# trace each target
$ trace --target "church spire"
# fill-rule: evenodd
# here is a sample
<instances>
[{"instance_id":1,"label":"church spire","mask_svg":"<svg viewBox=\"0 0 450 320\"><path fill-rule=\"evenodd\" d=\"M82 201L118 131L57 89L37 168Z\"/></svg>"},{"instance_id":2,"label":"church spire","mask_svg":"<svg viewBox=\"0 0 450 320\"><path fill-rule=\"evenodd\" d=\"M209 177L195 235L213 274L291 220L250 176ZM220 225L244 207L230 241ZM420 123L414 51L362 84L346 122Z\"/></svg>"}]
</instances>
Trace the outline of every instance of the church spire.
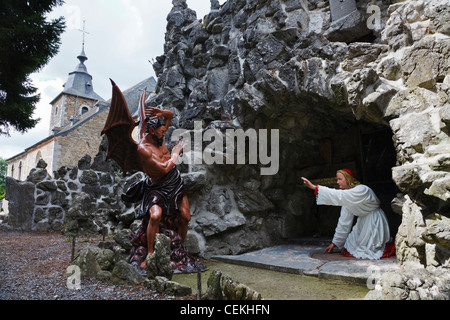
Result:
<instances>
[{"instance_id":1,"label":"church spire","mask_svg":"<svg viewBox=\"0 0 450 320\"><path fill-rule=\"evenodd\" d=\"M80 63L76 66L74 71L70 72L67 80L63 87L64 87L63 91L51 102L51 104L59 98L62 94L66 94L74 96L81 98L85 98L94 101L105 100L95 92L94 92L92 80L92 76L89 74L85 63L88 59L88 58L85 52L85 35L89 34L86 30L85 25L85 21L83 21L83 29L78 30L83 33L82 44L82 48L81 52L77 57Z\"/></svg>"},{"instance_id":2,"label":"church spire","mask_svg":"<svg viewBox=\"0 0 450 320\"><path fill-rule=\"evenodd\" d=\"M83 33L82 42L82 52L84 52L85 42L85 35L90 33L86 31L85 24L85 22L87 21L83 20L83 29L77 29Z\"/></svg>"},{"instance_id":3,"label":"church spire","mask_svg":"<svg viewBox=\"0 0 450 320\"><path fill-rule=\"evenodd\" d=\"M83 29L78 29L83 33L82 42L82 51L77 57L80 62L77 66L73 72L69 73L69 77L64 87L63 93L71 94L76 96L90 99L95 100L104 100L99 95L94 92L93 87L92 80L92 76L88 73L86 65L84 63L88 58L85 53L85 38L86 34L90 34L86 31L85 22L83 20Z\"/></svg>"},{"instance_id":4,"label":"church spire","mask_svg":"<svg viewBox=\"0 0 450 320\"><path fill-rule=\"evenodd\" d=\"M81 65L82 63L83 65L85 61L88 60L88 59L85 53L85 35L90 33L86 31L85 24L85 22L87 21L83 20L83 29L78 29L83 33L82 42L82 50L79 56L76 57L80 60Z\"/></svg>"},{"instance_id":5,"label":"church spire","mask_svg":"<svg viewBox=\"0 0 450 320\"><path fill-rule=\"evenodd\" d=\"M77 57L82 65L83 64L84 64L85 61L89 59L88 58L85 53L84 48L84 44L81 52Z\"/></svg>"}]
</instances>

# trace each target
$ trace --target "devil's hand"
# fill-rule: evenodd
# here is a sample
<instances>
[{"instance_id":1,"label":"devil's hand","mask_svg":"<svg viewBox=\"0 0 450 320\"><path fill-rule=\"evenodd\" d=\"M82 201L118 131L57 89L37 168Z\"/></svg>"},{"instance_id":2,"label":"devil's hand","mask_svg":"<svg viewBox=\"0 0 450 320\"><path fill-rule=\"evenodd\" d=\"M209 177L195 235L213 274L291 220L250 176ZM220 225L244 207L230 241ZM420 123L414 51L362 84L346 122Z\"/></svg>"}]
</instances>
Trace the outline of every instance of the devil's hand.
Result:
<instances>
[{"instance_id":1,"label":"devil's hand","mask_svg":"<svg viewBox=\"0 0 450 320\"><path fill-rule=\"evenodd\" d=\"M146 116L151 117L153 119L157 118L165 116L164 115L164 111L158 108L154 107L151 107L146 110Z\"/></svg>"}]
</instances>

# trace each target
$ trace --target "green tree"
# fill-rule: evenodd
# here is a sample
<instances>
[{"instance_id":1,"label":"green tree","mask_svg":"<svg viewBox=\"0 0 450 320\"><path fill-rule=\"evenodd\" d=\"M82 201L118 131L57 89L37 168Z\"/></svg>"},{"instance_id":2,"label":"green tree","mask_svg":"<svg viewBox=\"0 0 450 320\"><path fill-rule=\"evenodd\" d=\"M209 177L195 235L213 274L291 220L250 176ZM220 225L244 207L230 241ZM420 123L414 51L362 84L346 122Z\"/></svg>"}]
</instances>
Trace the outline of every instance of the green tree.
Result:
<instances>
[{"instance_id":1,"label":"green tree","mask_svg":"<svg viewBox=\"0 0 450 320\"><path fill-rule=\"evenodd\" d=\"M0 200L4 199L6 181L7 167L7 162L2 158L0 158Z\"/></svg>"},{"instance_id":2,"label":"green tree","mask_svg":"<svg viewBox=\"0 0 450 320\"><path fill-rule=\"evenodd\" d=\"M29 75L40 70L59 50L61 35L65 28L64 17L48 21L45 16L56 6L64 4L64 0L0 0L0 7L0 135L9 135L10 127L14 128L18 131L23 133L35 126L40 119L33 119L33 113L40 96L30 80Z\"/></svg>"}]
</instances>

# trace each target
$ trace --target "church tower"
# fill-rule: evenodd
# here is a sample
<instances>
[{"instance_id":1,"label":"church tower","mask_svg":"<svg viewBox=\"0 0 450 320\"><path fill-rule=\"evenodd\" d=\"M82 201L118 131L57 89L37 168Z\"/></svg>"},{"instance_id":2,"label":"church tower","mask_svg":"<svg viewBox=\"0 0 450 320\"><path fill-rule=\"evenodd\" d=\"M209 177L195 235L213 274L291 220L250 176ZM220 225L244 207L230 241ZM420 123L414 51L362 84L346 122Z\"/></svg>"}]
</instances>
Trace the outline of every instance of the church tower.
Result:
<instances>
[{"instance_id":1,"label":"church tower","mask_svg":"<svg viewBox=\"0 0 450 320\"><path fill-rule=\"evenodd\" d=\"M85 61L88 60L84 50L84 40L83 42L82 51L77 57L79 62L74 71L70 72L68 79L63 86L64 88L62 92L50 103L52 106L49 135L52 135L70 124L76 123L81 117L85 113L92 109L98 101L104 101L104 99L94 92L92 81L93 77L89 74L85 65Z\"/></svg>"}]
</instances>

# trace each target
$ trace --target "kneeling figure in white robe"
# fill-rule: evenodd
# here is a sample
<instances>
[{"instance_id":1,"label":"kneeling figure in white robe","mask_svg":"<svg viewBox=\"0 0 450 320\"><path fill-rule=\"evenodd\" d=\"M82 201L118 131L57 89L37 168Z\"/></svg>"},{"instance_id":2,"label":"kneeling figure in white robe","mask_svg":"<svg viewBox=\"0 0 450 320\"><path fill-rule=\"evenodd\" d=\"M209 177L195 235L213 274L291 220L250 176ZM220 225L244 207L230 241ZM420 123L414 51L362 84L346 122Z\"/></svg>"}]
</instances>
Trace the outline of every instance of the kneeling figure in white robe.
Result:
<instances>
[{"instance_id":1,"label":"kneeling figure in white robe","mask_svg":"<svg viewBox=\"0 0 450 320\"><path fill-rule=\"evenodd\" d=\"M386 243L390 241L390 233L388 223L384 212L380 207L380 201L369 187L360 184L350 189L340 190L322 186L318 186L317 201L317 205L325 205L342 206L339 221L332 241L337 247L341 249L345 248L348 252L356 258L367 259L380 259L383 255ZM353 226L354 216L358 217L356 224Z\"/></svg>"}]
</instances>

